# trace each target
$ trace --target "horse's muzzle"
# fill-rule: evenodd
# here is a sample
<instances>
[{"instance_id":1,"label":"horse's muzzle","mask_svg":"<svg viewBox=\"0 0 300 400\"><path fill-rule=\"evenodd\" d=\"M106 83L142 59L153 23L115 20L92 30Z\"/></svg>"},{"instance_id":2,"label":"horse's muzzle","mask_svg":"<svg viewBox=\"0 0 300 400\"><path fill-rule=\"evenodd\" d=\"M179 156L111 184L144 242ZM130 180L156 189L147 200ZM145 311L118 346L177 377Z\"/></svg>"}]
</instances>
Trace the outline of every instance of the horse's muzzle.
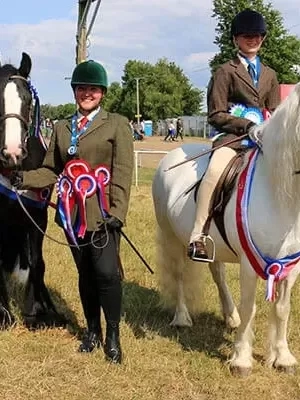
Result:
<instances>
[{"instance_id":1,"label":"horse's muzzle","mask_svg":"<svg viewBox=\"0 0 300 400\"><path fill-rule=\"evenodd\" d=\"M14 168L17 166L21 166L22 161L28 156L28 152L26 146L22 146L20 145L19 147L20 151L16 152L11 152L11 153L8 151L6 146L0 149L0 160L3 167L8 168Z\"/></svg>"}]
</instances>

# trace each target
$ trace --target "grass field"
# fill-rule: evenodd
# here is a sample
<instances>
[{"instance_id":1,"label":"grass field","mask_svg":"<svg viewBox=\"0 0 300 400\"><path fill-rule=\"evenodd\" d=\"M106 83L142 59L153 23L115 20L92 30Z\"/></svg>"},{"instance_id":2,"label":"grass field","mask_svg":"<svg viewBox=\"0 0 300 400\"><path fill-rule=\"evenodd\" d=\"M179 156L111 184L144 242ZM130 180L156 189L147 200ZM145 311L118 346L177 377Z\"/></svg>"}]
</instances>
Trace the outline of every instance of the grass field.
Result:
<instances>
[{"instance_id":1,"label":"grass field","mask_svg":"<svg viewBox=\"0 0 300 400\"><path fill-rule=\"evenodd\" d=\"M300 399L300 375L298 370L294 376L284 375L264 366L263 361L266 334L268 305L264 300L264 282L260 282L257 298L257 315L255 329L255 363L252 375L245 379L238 379L231 376L226 362L234 339L234 333L226 331L221 317L216 289L207 270L205 276L203 312L194 319L195 325L191 328L175 330L168 326L172 315L161 308L155 275L150 274L124 241L121 250L125 272L123 313L121 327L121 336L125 362L120 366L108 365L101 350L89 355L77 353L78 335L84 326L84 322L77 287L77 274L68 248L45 239L44 251L47 268L46 281L57 307L72 321L65 329L51 329L36 331L28 331L20 324L9 331L1 332L0 349L0 398L4 400L35 400L39 399L72 400L100 399L117 400L228 400L252 399L269 400ZM127 224L124 230L155 271L155 222L149 185L142 185L137 188L133 187ZM294 290L292 298L292 315L289 327L290 349L300 360L300 341L299 312L300 298L298 283ZM237 303L239 298L238 281L238 265L228 265L228 279ZM50 209L48 233L57 239L63 237L59 229L53 224L53 213ZM152 172L147 169L144 173L148 175ZM200 264L198 268L207 268Z\"/></svg>"}]
</instances>

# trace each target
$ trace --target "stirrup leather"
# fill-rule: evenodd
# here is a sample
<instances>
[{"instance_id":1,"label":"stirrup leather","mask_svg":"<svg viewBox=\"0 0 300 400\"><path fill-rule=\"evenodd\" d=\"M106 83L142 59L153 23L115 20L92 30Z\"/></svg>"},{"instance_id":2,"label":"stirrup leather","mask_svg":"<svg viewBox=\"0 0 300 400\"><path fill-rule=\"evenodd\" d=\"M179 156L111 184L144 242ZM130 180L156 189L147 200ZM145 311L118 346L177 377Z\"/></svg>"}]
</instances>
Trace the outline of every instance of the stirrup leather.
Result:
<instances>
[{"instance_id":1,"label":"stirrup leather","mask_svg":"<svg viewBox=\"0 0 300 400\"><path fill-rule=\"evenodd\" d=\"M209 246L211 250L210 253L207 258L197 257L196 254L196 246L193 246L193 252L190 257L193 261L201 262L212 263L215 261L215 244L213 238L209 235L202 235L201 237L201 241L202 239L205 245L206 245L207 242L211 245Z\"/></svg>"}]
</instances>

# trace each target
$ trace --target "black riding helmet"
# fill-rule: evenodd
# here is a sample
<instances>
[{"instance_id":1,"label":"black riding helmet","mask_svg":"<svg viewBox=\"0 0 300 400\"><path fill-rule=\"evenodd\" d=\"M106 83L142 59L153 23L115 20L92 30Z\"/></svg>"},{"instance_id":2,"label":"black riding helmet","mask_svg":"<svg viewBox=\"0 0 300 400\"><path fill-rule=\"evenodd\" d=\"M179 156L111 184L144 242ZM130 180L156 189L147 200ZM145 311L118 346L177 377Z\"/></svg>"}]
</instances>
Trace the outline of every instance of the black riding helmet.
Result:
<instances>
[{"instance_id":1,"label":"black riding helmet","mask_svg":"<svg viewBox=\"0 0 300 400\"><path fill-rule=\"evenodd\" d=\"M234 37L243 34L259 34L265 36L267 32L266 22L263 16L259 13L253 10L249 9L245 9L237 14L232 21L231 28L231 36Z\"/></svg>"}]
</instances>

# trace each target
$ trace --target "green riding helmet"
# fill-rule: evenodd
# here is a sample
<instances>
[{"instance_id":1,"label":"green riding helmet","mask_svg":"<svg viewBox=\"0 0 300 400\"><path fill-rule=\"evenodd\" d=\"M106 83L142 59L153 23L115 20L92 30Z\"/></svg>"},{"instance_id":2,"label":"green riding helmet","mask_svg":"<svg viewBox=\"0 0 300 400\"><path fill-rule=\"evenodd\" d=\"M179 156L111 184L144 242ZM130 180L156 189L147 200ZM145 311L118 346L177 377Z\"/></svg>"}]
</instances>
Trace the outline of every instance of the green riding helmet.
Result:
<instances>
[{"instance_id":1,"label":"green riding helmet","mask_svg":"<svg viewBox=\"0 0 300 400\"><path fill-rule=\"evenodd\" d=\"M100 86L107 90L108 86L108 82L107 73L104 67L99 63L91 60L80 63L76 66L73 72L71 80L71 85L74 90L77 85L87 85Z\"/></svg>"}]
</instances>

